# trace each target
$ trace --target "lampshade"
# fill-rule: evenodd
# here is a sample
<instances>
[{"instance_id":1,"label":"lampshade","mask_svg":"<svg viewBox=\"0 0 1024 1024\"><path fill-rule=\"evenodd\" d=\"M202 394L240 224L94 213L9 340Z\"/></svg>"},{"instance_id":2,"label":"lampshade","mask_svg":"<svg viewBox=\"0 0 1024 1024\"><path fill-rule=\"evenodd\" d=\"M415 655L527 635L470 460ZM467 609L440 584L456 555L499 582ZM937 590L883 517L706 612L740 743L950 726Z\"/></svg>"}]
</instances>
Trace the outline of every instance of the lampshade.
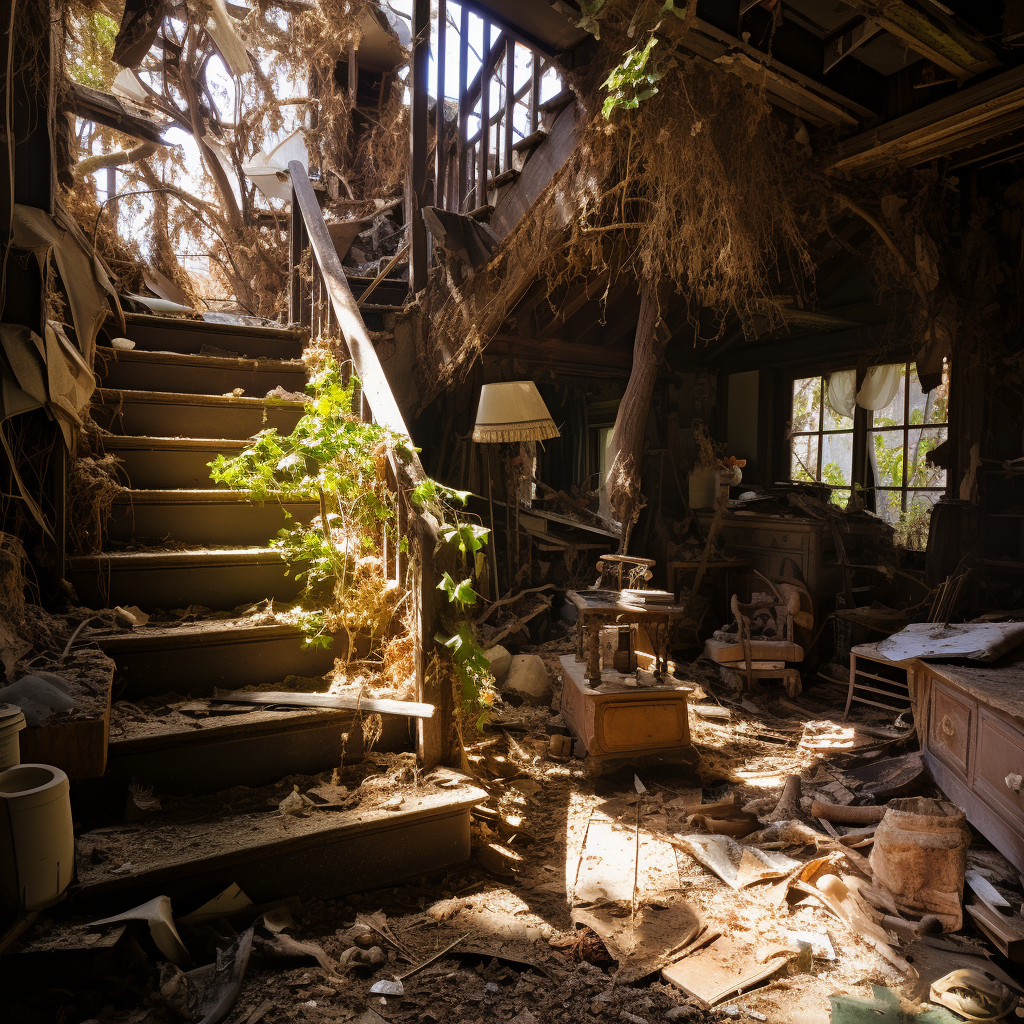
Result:
<instances>
[{"instance_id":1,"label":"lampshade","mask_svg":"<svg viewBox=\"0 0 1024 1024\"><path fill-rule=\"evenodd\" d=\"M532 380L505 383L485 384L481 391L473 437L473 441L486 443L546 440L560 436L547 408Z\"/></svg>"}]
</instances>

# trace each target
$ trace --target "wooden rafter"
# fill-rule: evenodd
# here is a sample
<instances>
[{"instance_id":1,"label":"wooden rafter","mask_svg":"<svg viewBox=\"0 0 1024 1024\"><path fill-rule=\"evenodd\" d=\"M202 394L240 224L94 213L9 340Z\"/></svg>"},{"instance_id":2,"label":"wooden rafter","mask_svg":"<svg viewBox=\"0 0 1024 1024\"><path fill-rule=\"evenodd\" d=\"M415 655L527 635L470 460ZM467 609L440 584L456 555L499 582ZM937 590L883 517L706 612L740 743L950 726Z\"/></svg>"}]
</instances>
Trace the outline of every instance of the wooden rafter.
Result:
<instances>
[{"instance_id":1,"label":"wooden rafter","mask_svg":"<svg viewBox=\"0 0 1024 1024\"><path fill-rule=\"evenodd\" d=\"M876 36L883 29L876 22L866 19L861 19L853 25L845 27L825 41L823 67L823 73L826 73L847 56Z\"/></svg>"},{"instance_id":2,"label":"wooden rafter","mask_svg":"<svg viewBox=\"0 0 1024 1024\"><path fill-rule=\"evenodd\" d=\"M845 141L838 147L830 171L842 173L870 171L895 163L914 165L984 143L1024 126L1024 67L1019 67L966 89Z\"/></svg>"},{"instance_id":3,"label":"wooden rafter","mask_svg":"<svg viewBox=\"0 0 1024 1024\"><path fill-rule=\"evenodd\" d=\"M998 66L1000 62L980 38L937 10L926 10L905 0L843 0L854 10L904 42L913 50L960 79L973 76Z\"/></svg>"}]
</instances>

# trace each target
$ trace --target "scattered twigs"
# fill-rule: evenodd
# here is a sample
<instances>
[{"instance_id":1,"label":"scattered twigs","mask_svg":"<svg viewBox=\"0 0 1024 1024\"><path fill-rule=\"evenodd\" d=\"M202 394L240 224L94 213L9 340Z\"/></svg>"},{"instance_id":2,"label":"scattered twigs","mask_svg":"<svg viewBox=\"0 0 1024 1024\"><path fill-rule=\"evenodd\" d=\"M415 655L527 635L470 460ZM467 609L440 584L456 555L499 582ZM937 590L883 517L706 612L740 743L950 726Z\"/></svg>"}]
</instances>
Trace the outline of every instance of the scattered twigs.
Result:
<instances>
[{"instance_id":1,"label":"scattered twigs","mask_svg":"<svg viewBox=\"0 0 1024 1024\"><path fill-rule=\"evenodd\" d=\"M544 585L532 588L521 590L494 601L489 606L474 622L475 625L480 625L488 619L494 610L503 605L511 603L528 594L554 589L554 584L544 584Z\"/></svg>"}]
</instances>

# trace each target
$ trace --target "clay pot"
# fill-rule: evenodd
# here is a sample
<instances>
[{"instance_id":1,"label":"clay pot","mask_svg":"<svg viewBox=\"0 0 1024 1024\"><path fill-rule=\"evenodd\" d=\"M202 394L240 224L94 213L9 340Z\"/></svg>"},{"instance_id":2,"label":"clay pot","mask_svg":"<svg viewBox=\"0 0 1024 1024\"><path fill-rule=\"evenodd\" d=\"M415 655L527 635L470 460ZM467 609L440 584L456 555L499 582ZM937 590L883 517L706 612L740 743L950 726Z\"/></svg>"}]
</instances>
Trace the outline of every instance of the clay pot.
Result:
<instances>
[{"instance_id":1,"label":"clay pot","mask_svg":"<svg viewBox=\"0 0 1024 1024\"><path fill-rule=\"evenodd\" d=\"M913 914L934 914L942 922L944 931L957 931L962 925L962 898L967 855L971 834L963 811L951 803L927 798L916 797L891 801L876 832L870 863L877 880L891 891L899 908Z\"/></svg>"}]
</instances>

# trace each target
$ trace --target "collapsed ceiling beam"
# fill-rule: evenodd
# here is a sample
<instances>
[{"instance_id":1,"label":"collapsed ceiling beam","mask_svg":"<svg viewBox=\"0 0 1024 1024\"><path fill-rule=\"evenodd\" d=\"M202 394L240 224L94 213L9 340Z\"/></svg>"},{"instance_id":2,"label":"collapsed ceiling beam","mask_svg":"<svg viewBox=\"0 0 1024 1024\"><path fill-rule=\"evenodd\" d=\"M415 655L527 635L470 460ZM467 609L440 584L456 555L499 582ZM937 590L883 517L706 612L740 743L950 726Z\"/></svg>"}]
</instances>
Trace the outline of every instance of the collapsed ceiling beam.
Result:
<instances>
[{"instance_id":1,"label":"collapsed ceiling beam","mask_svg":"<svg viewBox=\"0 0 1024 1024\"><path fill-rule=\"evenodd\" d=\"M960 79L973 76L998 66L1000 62L992 51L976 36L936 9L926 11L903 0L843 0L847 5L891 34L902 40L914 51Z\"/></svg>"},{"instance_id":2,"label":"collapsed ceiling beam","mask_svg":"<svg viewBox=\"0 0 1024 1024\"><path fill-rule=\"evenodd\" d=\"M825 41L823 67L823 73L827 73L843 59L877 35L883 29L876 22L866 19L862 19L851 27L846 27Z\"/></svg>"},{"instance_id":3,"label":"collapsed ceiling beam","mask_svg":"<svg viewBox=\"0 0 1024 1024\"><path fill-rule=\"evenodd\" d=\"M863 120L875 116L875 112L813 79L781 63L770 55L722 31L707 21L695 17L686 31L679 19L668 19L673 24L663 25L663 30L675 43L759 88L764 88L769 101L818 127L831 126L855 127Z\"/></svg>"},{"instance_id":4,"label":"collapsed ceiling beam","mask_svg":"<svg viewBox=\"0 0 1024 1024\"><path fill-rule=\"evenodd\" d=\"M845 141L838 146L829 170L834 173L852 173L876 170L895 163L914 165L984 143L1024 126L1024 65L970 87Z\"/></svg>"},{"instance_id":5,"label":"collapsed ceiling beam","mask_svg":"<svg viewBox=\"0 0 1024 1024\"><path fill-rule=\"evenodd\" d=\"M160 122L139 114L131 113L115 96L69 80L76 112L83 119L114 129L134 138L164 146L168 145L162 133L171 126L169 122Z\"/></svg>"}]
</instances>

